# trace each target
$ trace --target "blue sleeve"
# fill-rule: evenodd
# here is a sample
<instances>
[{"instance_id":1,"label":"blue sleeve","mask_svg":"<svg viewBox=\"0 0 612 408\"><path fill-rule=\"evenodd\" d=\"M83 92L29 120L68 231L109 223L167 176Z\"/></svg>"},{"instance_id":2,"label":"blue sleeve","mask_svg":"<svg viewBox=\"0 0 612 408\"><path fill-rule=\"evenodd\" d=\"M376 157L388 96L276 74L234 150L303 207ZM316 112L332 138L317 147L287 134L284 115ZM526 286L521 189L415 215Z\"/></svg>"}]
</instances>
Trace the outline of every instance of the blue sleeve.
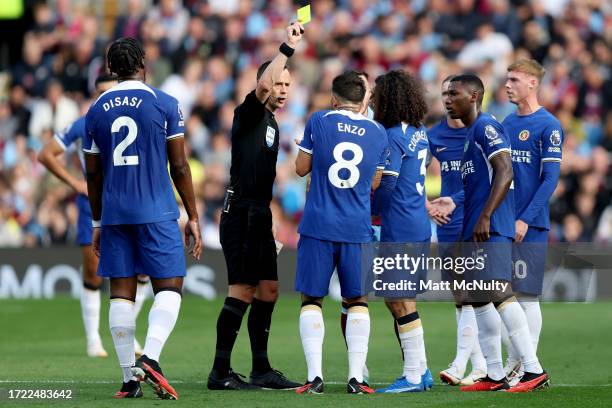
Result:
<instances>
[{"instance_id":1,"label":"blue sleeve","mask_svg":"<svg viewBox=\"0 0 612 408\"><path fill-rule=\"evenodd\" d=\"M388 206L390 202L392 194L397 182L399 174L403 152L401 144L393 134L386 133L382 135L388 142L379 161L378 168L383 168L383 173L379 187L374 193L372 208L372 213L375 215L381 214Z\"/></svg>"},{"instance_id":2,"label":"blue sleeve","mask_svg":"<svg viewBox=\"0 0 612 408\"><path fill-rule=\"evenodd\" d=\"M167 102L166 115L166 140L170 140L175 138L184 136L185 128L184 120L182 112L176 99L172 98Z\"/></svg>"},{"instance_id":3,"label":"blue sleeve","mask_svg":"<svg viewBox=\"0 0 612 408\"><path fill-rule=\"evenodd\" d=\"M82 148L85 153L92 154L100 154L100 151L94 140L95 129L94 110L93 112L94 106L88 112L85 119L85 130L82 136Z\"/></svg>"},{"instance_id":4,"label":"blue sleeve","mask_svg":"<svg viewBox=\"0 0 612 408\"><path fill-rule=\"evenodd\" d=\"M312 154L313 150L314 143L313 132L313 123L316 119L318 113L316 112L311 115L311 116L306 124L303 137L298 148L308 154Z\"/></svg>"},{"instance_id":5,"label":"blue sleeve","mask_svg":"<svg viewBox=\"0 0 612 408\"><path fill-rule=\"evenodd\" d=\"M562 146L564 135L560 123L555 121L546 127L542 135L541 146L541 152L542 162L561 162L562 156Z\"/></svg>"},{"instance_id":6,"label":"blue sleeve","mask_svg":"<svg viewBox=\"0 0 612 408\"><path fill-rule=\"evenodd\" d=\"M530 203L523 213L519 215L519 219L530 225L535 218L548 203L551 196L556 188L560 173L560 161L546 161L542 160L542 172L540 184Z\"/></svg>"},{"instance_id":7,"label":"blue sleeve","mask_svg":"<svg viewBox=\"0 0 612 408\"><path fill-rule=\"evenodd\" d=\"M388 142L388 156L385 161L385 167L384 165L383 175L389 175L397 177L399 176L402 164L402 160L404 155L404 149L400 138L392 132L387 134Z\"/></svg>"},{"instance_id":8,"label":"blue sleeve","mask_svg":"<svg viewBox=\"0 0 612 408\"><path fill-rule=\"evenodd\" d=\"M501 124L495 120L491 119L491 120L482 121L475 130L474 137L476 144L482 149L488 160L500 153L505 152L511 153L509 140L505 133Z\"/></svg>"},{"instance_id":9,"label":"blue sleeve","mask_svg":"<svg viewBox=\"0 0 612 408\"><path fill-rule=\"evenodd\" d=\"M380 137L383 141L382 145L384 145L377 163L377 169L380 170L384 170L386 166L388 161L389 161L390 151L387 135L385 131L382 131Z\"/></svg>"},{"instance_id":10,"label":"blue sleeve","mask_svg":"<svg viewBox=\"0 0 612 408\"><path fill-rule=\"evenodd\" d=\"M54 138L63 149L63 150L67 150L75 141L83 136L84 131L83 126L79 126L79 120L77 120L63 130L59 132L55 133Z\"/></svg>"},{"instance_id":11,"label":"blue sleeve","mask_svg":"<svg viewBox=\"0 0 612 408\"><path fill-rule=\"evenodd\" d=\"M391 175L383 175L380 185L376 191L374 192L374 196L372 206L372 214L377 215L381 214L388 206L390 202L392 194L397 182L398 177Z\"/></svg>"}]
</instances>

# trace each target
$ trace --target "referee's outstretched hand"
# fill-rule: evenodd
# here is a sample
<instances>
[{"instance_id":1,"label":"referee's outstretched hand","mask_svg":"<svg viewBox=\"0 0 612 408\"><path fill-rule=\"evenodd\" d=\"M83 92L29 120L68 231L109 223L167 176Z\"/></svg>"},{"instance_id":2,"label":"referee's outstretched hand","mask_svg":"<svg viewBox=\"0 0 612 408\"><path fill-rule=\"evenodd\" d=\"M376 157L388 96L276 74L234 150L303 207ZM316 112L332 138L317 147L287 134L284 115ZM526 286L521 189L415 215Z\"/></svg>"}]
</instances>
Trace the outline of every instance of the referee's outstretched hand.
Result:
<instances>
[{"instance_id":1,"label":"referee's outstretched hand","mask_svg":"<svg viewBox=\"0 0 612 408\"><path fill-rule=\"evenodd\" d=\"M295 48L299 42L302 38L304 31L303 26L298 22L293 22L286 28L287 32L287 43L291 48Z\"/></svg>"},{"instance_id":2,"label":"referee's outstretched hand","mask_svg":"<svg viewBox=\"0 0 612 408\"><path fill-rule=\"evenodd\" d=\"M191 243L190 237L193 237L193 245L189 251L196 260L199 260L202 252L203 247L202 242L200 228L198 220L189 220L185 226L185 232L184 230L185 238L185 246L190 247Z\"/></svg>"}]
</instances>

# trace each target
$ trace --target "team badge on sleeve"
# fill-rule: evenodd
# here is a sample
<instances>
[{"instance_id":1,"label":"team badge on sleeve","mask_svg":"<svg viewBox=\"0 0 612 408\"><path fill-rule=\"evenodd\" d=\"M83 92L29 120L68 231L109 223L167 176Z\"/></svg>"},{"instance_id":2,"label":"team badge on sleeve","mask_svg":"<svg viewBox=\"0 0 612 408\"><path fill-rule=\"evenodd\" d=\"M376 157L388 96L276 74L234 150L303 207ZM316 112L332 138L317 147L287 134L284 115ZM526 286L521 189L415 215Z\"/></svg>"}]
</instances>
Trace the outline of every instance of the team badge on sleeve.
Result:
<instances>
[{"instance_id":1,"label":"team badge on sleeve","mask_svg":"<svg viewBox=\"0 0 612 408\"><path fill-rule=\"evenodd\" d=\"M530 135L530 134L529 130L522 130L519 134L519 136L518 137L520 141L526 141L529 139Z\"/></svg>"},{"instance_id":2,"label":"team badge on sleeve","mask_svg":"<svg viewBox=\"0 0 612 408\"><path fill-rule=\"evenodd\" d=\"M489 125L486 125L485 128L485 134L488 139L493 140L497 138L498 136L498 134L496 130L493 126Z\"/></svg>"},{"instance_id":3,"label":"team badge on sleeve","mask_svg":"<svg viewBox=\"0 0 612 408\"><path fill-rule=\"evenodd\" d=\"M550 136L551 145L558 146L561 144L561 136L559 130L553 130Z\"/></svg>"}]
</instances>

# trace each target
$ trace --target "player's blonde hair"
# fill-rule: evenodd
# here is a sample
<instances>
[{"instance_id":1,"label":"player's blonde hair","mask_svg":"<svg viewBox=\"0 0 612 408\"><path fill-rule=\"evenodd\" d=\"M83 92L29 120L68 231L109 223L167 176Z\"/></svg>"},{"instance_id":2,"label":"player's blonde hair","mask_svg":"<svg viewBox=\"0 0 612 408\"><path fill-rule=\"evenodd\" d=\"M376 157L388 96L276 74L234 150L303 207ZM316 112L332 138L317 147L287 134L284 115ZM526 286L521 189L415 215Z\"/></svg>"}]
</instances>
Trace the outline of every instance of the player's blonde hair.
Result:
<instances>
[{"instance_id":1,"label":"player's blonde hair","mask_svg":"<svg viewBox=\"0 0 612 408\"><path fill-rule=\"evenodd\" d=\"M510 72L517 71L515 72L520 72L536 77L539 84L546 72L540 63L533 59L520 59L508 66L507 71Z\"/></svg>"}]
</instances>

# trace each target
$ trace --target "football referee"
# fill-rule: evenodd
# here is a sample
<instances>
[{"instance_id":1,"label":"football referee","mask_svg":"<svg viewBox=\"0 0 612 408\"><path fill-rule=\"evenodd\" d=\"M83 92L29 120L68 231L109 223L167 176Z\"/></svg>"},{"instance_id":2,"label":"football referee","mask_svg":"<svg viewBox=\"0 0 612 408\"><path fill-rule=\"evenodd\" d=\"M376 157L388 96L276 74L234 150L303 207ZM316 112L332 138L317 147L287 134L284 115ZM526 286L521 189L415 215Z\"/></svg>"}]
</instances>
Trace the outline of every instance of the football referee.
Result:
<instances>
[{"instance_id":1,"label":"football referee","mask_svg":"<svg viewBox=\"0 0 612 408\"><path fill-rule=\"evenodd\" d=\"M279 131L274 112L285 105L291 80L286 64L303 35L303 27L297 22L287 26L287 41L281 45L275 58L261 65L257 73L257 86L235 110L231 136L232 144L231 181L226 196L220 226L220 238L227 266L229 290L217 322L217 334L214 364L207 383L210 390L276 389L294 389L302 384L290 381L270 366L267 354L268 337L274 305L278 297L277 256L275 241L272 231L272 217L269 205L272 199L272 192L279 146ZM252 370L248 384L231 369L231 353L240 328L243 317L249 305L248 329L252 354Z\"/></svg>"}]
</instances>

